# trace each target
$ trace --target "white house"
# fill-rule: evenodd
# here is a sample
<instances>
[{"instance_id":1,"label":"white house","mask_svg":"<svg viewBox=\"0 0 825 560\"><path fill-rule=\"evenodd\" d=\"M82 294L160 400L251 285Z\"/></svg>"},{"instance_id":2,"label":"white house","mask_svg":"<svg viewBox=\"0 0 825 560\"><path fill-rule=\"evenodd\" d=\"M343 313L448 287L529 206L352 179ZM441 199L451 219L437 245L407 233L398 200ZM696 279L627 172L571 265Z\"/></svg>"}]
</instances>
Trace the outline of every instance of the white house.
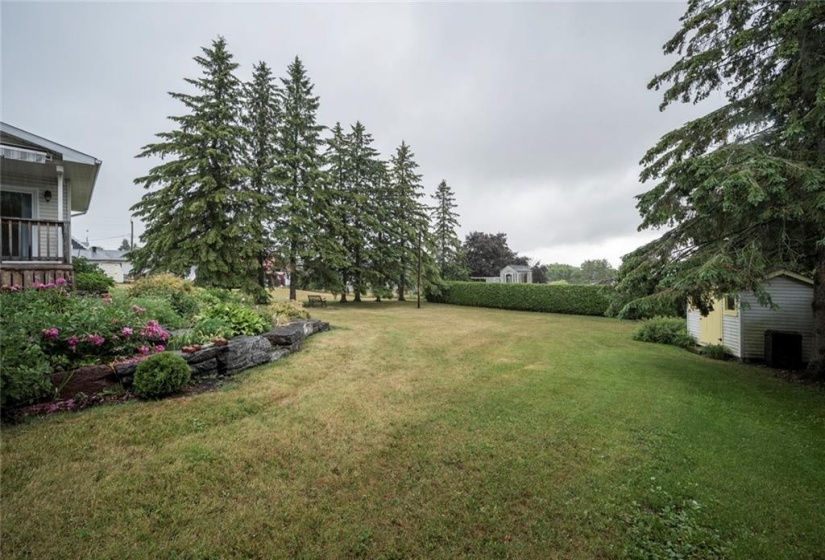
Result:
<instances>
[{"instance_id":1,"label":"white house","mask_svg":"<svg viewBox=\"0 0 825 560\"><path fill-rule=\"evenodd\" d=\"M471 281L490 283L532 283L532 271L531 267L522 265L508 265L501 269L498 276L486 277L470 277Z\"/></svg>"},{"instance_id":2,"label":"white house","mask_svg":"<svg viewBox=\"0 0 825 560\"><path fill-rule=\"evenodd\" d=\"M501 283L532 283L532 271L531 267L523 265L508 265L501 269L499 276Z\"/></svg>"},{"instance_id":3,"label":"white house","mask_svg":"<svg viewBox=\"0 0 825 560\"><path fill-rule=\"evenodd\" d=\"M779 271L769 276L764 286L775 307L762 306L752 293L744 292L715 301L713 310L704 318L698 310L688 308L687 314L688 331L703 345L712 344L723 344L731 355L744 360L759 360L771 358L765 354L766 343L766 331L780 332L777 344L790 345L801 343L801 362L809 361L812 353L814 324L813 311L813 280L788 271Z\"/></svg>"},{"instance_id":4,"label":"white house","mask_svg":"<svg viewBox=\"0 0 825 560\"><path fill-rule=\"evenodd\" d=\"M90 262L97 265L110 277L117 283L123 283L126 276L130 275L132 267L131 264L124 256L126 252L118 250L108 250L95 247L87 248L82 246L78 248L77 244L73 243L72 253L74 258L81 257L85 258Z\"/></svg>"},{"instance_id":5,"label":"white house","mask_svg":"<svg viewBox=\"0 0 825 560\"><path fill-rule=\"evenodd\" d=\"M70 242L72 217L88 212L101 161L96 158L0 121L0 230L2 237L2 251L0 255L0 286L18 285L25 286L38 282L46 283L62 278L73 283Z\"/></svg>"}]
</instances>

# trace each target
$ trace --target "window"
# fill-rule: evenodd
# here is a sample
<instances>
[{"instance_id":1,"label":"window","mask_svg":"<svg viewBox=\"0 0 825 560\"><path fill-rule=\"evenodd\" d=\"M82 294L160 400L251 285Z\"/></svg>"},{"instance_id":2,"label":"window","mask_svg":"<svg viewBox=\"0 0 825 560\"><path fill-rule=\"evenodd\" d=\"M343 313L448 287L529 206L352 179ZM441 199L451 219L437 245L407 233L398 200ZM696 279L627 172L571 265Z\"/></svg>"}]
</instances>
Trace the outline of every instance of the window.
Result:
<instances>
[{"instance_id":1,"label":"window","mask_svg":"<svg viewBox=\"0 0 825 560\"><path fill-rule=\"evenodd\" d=\"M725 297L724 304L724 311L725 315L738 315L738 310L737 306L738 302L735 296L729 295Z\"/></svg>"}]
</instances>

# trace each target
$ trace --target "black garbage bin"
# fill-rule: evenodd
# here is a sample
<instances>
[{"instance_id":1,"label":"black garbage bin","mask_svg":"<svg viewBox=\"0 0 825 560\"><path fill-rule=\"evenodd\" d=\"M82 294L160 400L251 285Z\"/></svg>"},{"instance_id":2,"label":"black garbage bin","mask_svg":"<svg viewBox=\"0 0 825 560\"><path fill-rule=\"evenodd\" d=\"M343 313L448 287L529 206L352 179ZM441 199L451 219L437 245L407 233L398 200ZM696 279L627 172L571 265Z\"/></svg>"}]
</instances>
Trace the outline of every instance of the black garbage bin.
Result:
<instances>
[{"instance_id":1,"label":"black garbage bin","mask_svg":"<svg viewBox=\"0 0 825 560\"><path fill-rule=\"evenodd\" d=\"M786 332L774 330L765 330L764 352L765 360L768 365L772 367L786 369L799 369L803 366L802 357L802 334L794 332Z\"/></svg>"}]
</instances>

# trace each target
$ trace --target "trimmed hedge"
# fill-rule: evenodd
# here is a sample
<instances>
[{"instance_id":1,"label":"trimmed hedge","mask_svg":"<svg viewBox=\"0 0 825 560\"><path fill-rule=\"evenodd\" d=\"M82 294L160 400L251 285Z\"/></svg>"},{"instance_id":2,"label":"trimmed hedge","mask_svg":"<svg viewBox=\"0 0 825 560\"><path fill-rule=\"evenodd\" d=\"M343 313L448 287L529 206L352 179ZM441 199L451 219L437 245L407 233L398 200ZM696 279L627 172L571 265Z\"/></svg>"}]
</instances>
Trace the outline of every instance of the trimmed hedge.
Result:
<instances>
[{"instance_id":1,"label":"trimmed hedge","mask_svg":"<svg viewBox=\"0 0 825 560\"><path fill-rule=\"evenodd\" d=\"M597 285L510 284L475 282L456 282L450 281L444 286L440 295L428 295L428 301L459 305L530 311L583 315L604 316L614 292L613 287Z\"/></svg>"}]
</instances>

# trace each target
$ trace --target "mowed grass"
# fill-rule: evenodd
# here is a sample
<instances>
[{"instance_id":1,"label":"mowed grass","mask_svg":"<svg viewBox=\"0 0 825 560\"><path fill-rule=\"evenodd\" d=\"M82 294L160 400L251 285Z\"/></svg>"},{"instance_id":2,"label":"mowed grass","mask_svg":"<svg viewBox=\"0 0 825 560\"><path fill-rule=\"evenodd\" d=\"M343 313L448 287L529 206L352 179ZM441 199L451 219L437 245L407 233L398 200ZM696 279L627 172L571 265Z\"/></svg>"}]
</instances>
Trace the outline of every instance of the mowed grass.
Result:
<instances>
[{"instance_id":1,"label":"mowed grass","mask_svg":"<svg viewBox=\"0 0 825 560\"><path fill-rule=\"evenodd\" d=\"M765 368L717 362L674 348L631 341L634 325L606 319L443 306L368 302L312 310L313 316L331 321L334 330L311 337L301 352L277 363L246 372L217 392L155 402L136 402L34 419L2 429L2 557L11 558L661 558L672 552L688 558L822 558L825 547L825 395L822 390L777 379Z\"/></svg>"}]
</instances>

